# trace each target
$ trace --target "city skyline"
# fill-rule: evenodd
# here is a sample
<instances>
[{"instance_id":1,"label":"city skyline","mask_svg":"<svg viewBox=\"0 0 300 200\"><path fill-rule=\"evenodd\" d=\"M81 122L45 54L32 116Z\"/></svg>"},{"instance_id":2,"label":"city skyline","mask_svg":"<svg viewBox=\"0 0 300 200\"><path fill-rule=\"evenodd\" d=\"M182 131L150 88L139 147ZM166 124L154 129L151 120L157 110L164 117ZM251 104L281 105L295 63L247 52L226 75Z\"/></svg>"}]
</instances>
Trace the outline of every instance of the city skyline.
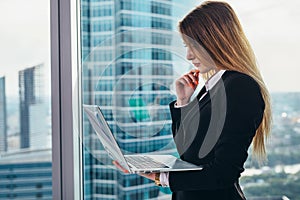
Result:
<instances>
[{"instance_id":1,"label":"city skyline","mask_svg":"<svg viewBox=\"0 0 300 200\"><path fill-rule=\"evenodd\" d=\"M39 65L28 67L22 70L18 71L18 96L13 99L7 97L5 90L5 85L10 83L6 82L5 76L0 77L0 87L1 91L0 98L0 138L2 138L0 145L0 153L5 153L23 148L38 149L51 147L51 122L49 122L50 117L49 104L50 99L48 99L43 95L44 89L43 68L44 68L43 64L39 64Z\"/></svg>"}]
</instances>

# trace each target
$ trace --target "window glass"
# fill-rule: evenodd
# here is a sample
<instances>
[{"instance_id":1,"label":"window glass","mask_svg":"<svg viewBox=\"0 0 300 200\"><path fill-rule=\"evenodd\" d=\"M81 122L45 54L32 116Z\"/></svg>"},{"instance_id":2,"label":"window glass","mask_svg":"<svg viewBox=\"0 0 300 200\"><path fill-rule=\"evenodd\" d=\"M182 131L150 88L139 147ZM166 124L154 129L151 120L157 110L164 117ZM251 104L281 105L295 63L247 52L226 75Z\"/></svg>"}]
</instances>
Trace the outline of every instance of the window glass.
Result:
<instances>
[{"instance_id":1,"label":"window glass","mask_svg":"<svg viewBox=\"0 0 300 200\"><path fill-rule=\"evenodd\" d=\"M177 155L171 133L171 120L168 104L176 98L173 86L175 79L192 67L185 57L185 50L177 30L177 23L183 16L201 2L193 0L183 1L176 0L172 1L160 0L151 1L127 0L116 1L108 0L80 0L81 28L81 76L82 104L99 105L122 151L127 154L138 153L164 153ZM300 49L300 28L298 24L299 18L299 13L296 8L299 3L295 0L285 5L275 1L246 1L230 0L229 2L237 13L247 36L255 52L262 75L271 94L273 114L273 126L267 148L269 162L262 166L258 166L251 158L251 148L249 152L249 158L245 164L246 170L242 173L241 184L246 196L250 199L270 197L295 199L300 198L296 188L300 186L300 156L298 152L300 137L300 92L296 54ZM84 199L159 199L170 198L171 191L167 188L156 187L151 181L135 175L124 175L114 168L98 137L92 127L85 113L83 111L82 126L83 163Z\"/></svg>"},{"instance_id":2,"label":"window glass","mask_svg":"<svg viewBox=\"0 0 300 200\"><path fill-rule=\"evenodd\" d=\"M49 1L31 0L23 1L19 0L9 1L0 1L0 22L1 26L0 37L0 52L1 56L0 65L0 199L52 199L52 168L51 145L51 113L50 100L51 98L50 89L50 28Z\"/></svg>"}]
</instances>

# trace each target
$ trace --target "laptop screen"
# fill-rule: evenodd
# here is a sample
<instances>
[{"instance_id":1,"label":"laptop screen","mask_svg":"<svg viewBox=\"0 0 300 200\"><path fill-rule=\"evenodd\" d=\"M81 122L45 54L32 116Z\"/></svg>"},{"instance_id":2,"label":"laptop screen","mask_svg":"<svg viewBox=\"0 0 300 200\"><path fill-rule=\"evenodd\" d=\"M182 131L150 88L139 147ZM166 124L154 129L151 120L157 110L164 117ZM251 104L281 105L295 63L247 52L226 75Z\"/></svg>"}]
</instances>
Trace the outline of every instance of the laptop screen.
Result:
<instances>
[{"instance_id":1,"label":"laptop screen","mask_svg":"<svg viewBox=\"0 0 300 200\"><path fill-rule=\"evenodd\" d=\"M125 168L129 170L129 167L125 160L124 156L121 151L121 150L118 145L102 113L99 106L95 105L83 105L83 108L93 128L101 142L104 148L112 159L117 161Z\"/></svg>"}]
</instances>

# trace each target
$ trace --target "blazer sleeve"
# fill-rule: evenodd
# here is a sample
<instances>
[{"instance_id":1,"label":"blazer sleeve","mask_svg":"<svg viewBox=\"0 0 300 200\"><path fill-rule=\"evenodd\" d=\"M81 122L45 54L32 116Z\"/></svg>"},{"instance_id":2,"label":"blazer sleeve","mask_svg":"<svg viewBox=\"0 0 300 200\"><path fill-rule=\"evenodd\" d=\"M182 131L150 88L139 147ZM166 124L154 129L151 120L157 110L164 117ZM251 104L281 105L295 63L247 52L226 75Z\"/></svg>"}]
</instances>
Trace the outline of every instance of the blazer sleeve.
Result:
<instances>
[{"instance_id":1,"label":"blazer sleeve","mask_svg":"<svg viewBox=\"0 0 300 200\"><path fill-rule=\"evenodd\" d=\"M214 157L210 162L206 164L202 170L196 171L170 172L169 175L169 182L171 191L207 190L227 188L232 186L236 180L240 177L240 173L244 170L243 165L246 160L248 155L247 151L251 143L257 129L261 122L265 106L258 84L253 79L248 76L238 76L229 80L225 85L227 104L226 102L227 107L225 120L221 134L216 144L213 149L214 153ZM173 135L175 135L176 129L180 124L180 109L172 108L172 104L171 102L172 127ZM197 130L201 132L201 127ZM187 109L188 107L183 108Z\"/></svg>"}]
</instances>

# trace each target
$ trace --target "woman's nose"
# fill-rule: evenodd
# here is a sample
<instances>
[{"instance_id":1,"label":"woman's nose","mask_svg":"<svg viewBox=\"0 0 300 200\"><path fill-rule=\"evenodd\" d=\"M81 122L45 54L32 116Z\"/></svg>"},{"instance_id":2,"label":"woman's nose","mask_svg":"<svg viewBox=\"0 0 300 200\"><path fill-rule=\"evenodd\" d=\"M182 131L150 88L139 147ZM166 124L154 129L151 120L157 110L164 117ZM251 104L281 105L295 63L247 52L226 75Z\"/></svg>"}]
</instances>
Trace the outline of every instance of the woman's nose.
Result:
<instances>
[{"instance_id":1,"label":"woman's nose","mask_svg":"<svg viewBox=\"0 0 300 200\"><path fill-rule=\"evenodd\" d=\"M187 60L193 60L195 58L193 53L191 49L188 47L187 50L186 56Z\"/></svg>"}]
</instances>

